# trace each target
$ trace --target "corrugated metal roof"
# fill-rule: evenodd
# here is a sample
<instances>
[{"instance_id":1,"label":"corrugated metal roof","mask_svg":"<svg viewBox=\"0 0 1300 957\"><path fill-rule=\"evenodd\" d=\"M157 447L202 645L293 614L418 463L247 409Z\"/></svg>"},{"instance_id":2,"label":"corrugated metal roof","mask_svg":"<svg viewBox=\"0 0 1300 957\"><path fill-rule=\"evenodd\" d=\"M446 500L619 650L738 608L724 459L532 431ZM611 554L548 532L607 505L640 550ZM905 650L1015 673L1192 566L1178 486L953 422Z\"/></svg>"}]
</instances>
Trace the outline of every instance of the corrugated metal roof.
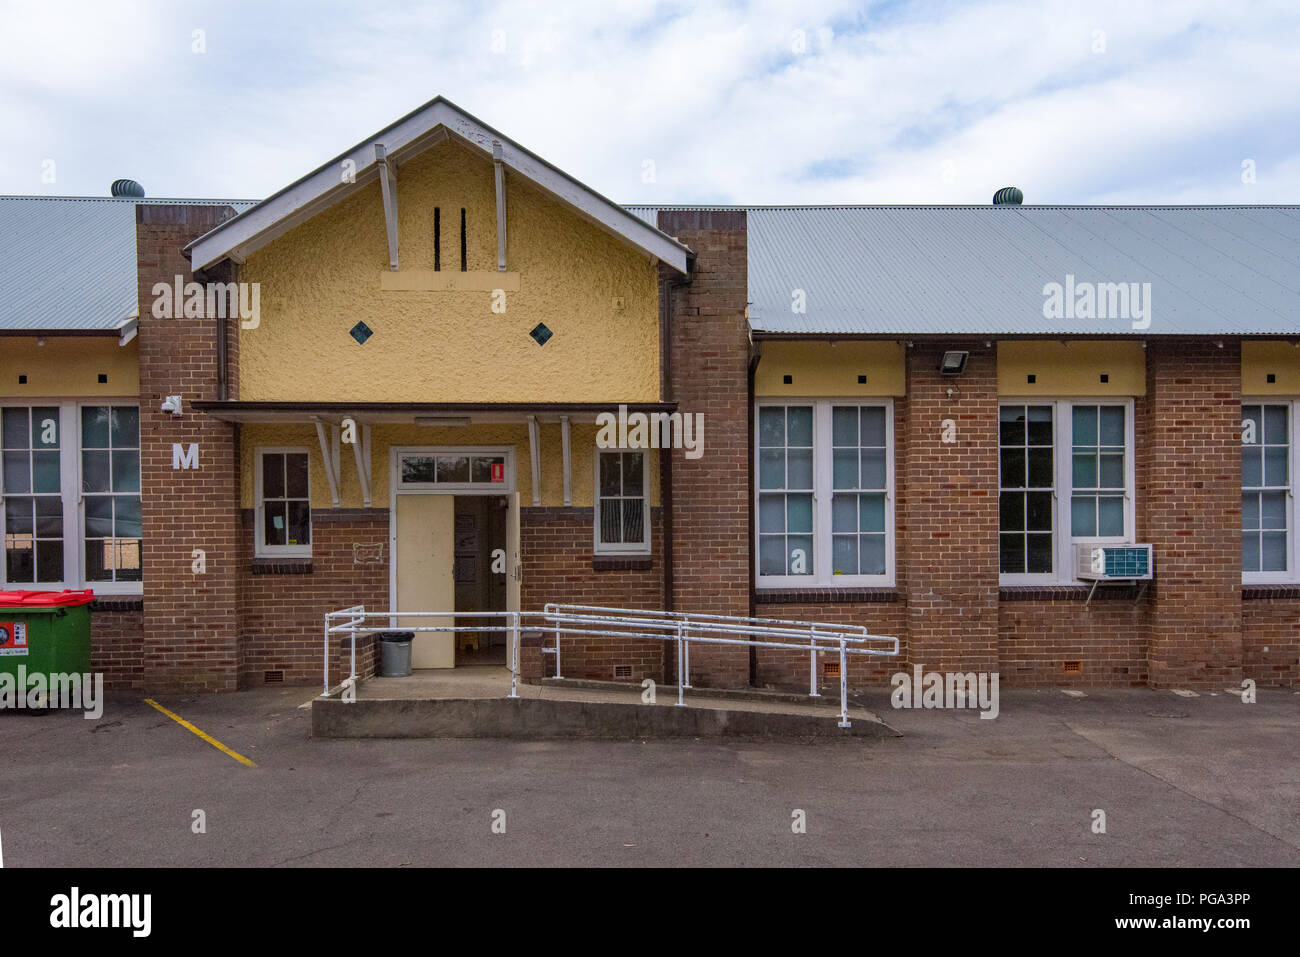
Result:
<instances>
[{"instance_id":1,"label":"corrugated metal roof","mask_svg":"<svg viewBox=\"0 0 1300 957\"><path fill-rule=\"evenodd\" d=\"M38 197L0 196L0 330L112 330L138 311L135 205L228 205L240 210L253 204L246 200L143 199L128 197Z\"/></svg>"},{"instance_id":2,"label":"corrugated metal roof","mask_svg":"<svg viewBox=\"0 0 1300 957\"><path fill-rule=\"evenodd\" d=\"M1105 207L1012 206L671 207L628 206L632 213L654 223L659 209L747 209L749 314L752 329L771 333L1056 335L1141 334L1300 335L1300 206ZM1068 274L1080 283L1150 283L1150 327L1135 330L1131 318L1044 318L1045 284L1065 284ZM796 289L805 292L806 313L791 311Z\"/></svg>"}]
</instances>

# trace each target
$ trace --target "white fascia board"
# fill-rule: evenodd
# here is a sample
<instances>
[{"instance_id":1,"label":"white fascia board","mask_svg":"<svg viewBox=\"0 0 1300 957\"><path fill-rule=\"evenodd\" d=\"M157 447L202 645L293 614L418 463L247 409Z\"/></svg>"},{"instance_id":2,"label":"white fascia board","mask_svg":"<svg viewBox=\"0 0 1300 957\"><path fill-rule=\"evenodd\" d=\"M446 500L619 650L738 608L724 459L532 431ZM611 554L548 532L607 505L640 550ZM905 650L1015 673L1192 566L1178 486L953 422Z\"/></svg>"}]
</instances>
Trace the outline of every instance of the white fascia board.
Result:
<instances>
[{"instance_id":1,"label":"white fascia board","mask_svg":"<svg viewBox=\"0 0 1300 957\"><path fill-rule=\"evenodd\" d=\"M193 270L205 269L226 258L242 258L325 209L361 190L379 176L374 144L383 142L390 161L397 165L442 140L449 132L493 159L493 141L501 142L502 163L609 233L686 275L688 251L684 246L444 100L436 99L262 202L193 241L188 247ZM345 181L344 170L354 170L354 182Z\"/></svg>"}]
</instances>

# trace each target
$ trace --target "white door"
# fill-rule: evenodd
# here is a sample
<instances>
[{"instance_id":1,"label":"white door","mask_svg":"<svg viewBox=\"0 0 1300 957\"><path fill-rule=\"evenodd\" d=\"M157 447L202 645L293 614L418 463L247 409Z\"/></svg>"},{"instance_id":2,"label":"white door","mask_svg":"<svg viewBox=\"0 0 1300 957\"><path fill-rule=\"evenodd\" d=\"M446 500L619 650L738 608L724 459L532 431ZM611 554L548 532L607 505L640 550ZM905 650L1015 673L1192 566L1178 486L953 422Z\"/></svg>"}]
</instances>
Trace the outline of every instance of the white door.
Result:
<instances>
[{"instance_id":1,"label":"white door","mask_svg":"<svg viewBox=\"0 0 1300 957\"><path fill-rule=\"evenodd\" d=\"M508 509L506 533L507 575L506 610L516 612L521 610L522 567L520 537L520 497L518 491L507 496ZM507 667L514 668L513 657L514 653L513 642L507 640Z\"/></svg>"},{"instance_id":2,"label":"white door","mask_svg":"<svg viewBox=\"0 0 1300 957\"><path fill-rule=\"evenodd\" d=\"M421 493L396 495L396 611L454 611L454 495ZM412 668L450 668L455 666L455 632L416 632L412 648ZM451 618L402 618L397 620L397 630L420 625L452 625Z\"/></svg>"}]
</instances>

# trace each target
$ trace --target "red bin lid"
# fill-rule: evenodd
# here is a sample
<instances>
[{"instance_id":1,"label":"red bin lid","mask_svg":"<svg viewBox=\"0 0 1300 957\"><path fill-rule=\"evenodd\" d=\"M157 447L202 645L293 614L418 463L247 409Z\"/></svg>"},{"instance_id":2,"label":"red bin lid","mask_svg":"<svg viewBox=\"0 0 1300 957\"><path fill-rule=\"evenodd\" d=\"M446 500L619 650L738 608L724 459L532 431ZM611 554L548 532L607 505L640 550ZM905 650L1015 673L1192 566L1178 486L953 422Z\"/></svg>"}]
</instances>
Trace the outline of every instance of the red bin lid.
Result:
<instances>
[{"instance_id":1,"label":"red bin lid","mask_svg":"<svg viewBox=\"0 0 1300 957\"><path fill-rule=\"evenodd\" d=\"M21 606L28 607L63 607L85 605L93 601L95 596L92 589L79 590L45 591L28 590L0 591L0 608Z\"/></svg>"}]
</instances>

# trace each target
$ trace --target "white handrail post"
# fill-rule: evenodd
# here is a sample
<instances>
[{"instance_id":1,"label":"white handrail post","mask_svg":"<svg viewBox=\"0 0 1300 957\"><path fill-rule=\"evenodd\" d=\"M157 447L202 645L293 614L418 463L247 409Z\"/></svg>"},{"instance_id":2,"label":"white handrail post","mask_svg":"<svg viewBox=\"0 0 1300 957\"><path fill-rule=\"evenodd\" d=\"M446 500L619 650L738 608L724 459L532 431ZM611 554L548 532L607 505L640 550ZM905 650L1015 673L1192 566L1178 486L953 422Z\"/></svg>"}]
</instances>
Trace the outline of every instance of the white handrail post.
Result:
<instances>
[{"instance_id":1,"label":"white handrail post","mask_svg":"<svg viewBox=\"0 0 1300 957\"><path fill-rule=\"evenodd\" d=\"M688 689L692 687L689 676L690 668L690 650L689 627L689 617L684 617L678 630L685 628L687 637L684 644L683 659L683 667L681 678L684 687Z\"/></svg>"},{"instance_id":2,"label":"white handrail post","mask_svg":"<svg viewBox=\"0 0 1300 957\"><path fill-rule=\"evenodd\" d=\"M677 656L678 678L678 698L677 707L684 707L684 696L683 673L684 662L683 655L683 625L679 623L677 627Z\"/></svg>"},{"instance_id":3,"label":"white handrail post","mask_svg":"<svg viewBox=\"0 0 1300 957\"><path fill-rule=\"evenodd\" d=\"M510 698L518 698L517 687L517 676L519 668L519 656L520 652L519 641L519 612L510 612L511 624L511 640L513 648L511 676L511 689Z\"/></svg>"},{"instance_id":4,"label":"white handrail post","mask_svg":"<svg viewBox=\"0 0 1300 957\"><path fill-rule=\"evenodd\" d=\"M851 724L848 718L847 707L847 679L846 648L845 641L841 637L840 646L840 686L841 708L841 719L838 726L842 728L849 728Z\"/></svg>"},{"instance_id":5,"label":"white handrail post","mask_svg":"<svg viewBox=\"0 0 1300 957\"><path fill-rule=\"evenodd\" d=\"M350 618L349 627L349 632L351 641L350 652L350 678L353 688L355 688L357 678L356 669L356 632L358 625L364 625L364 617L359 617L355 615ZM364 613L364 606L361 606L361 612Z\"/></svg>"},{"instance_id":6,"label":"white handrail post","mask_svg":"<svg viewBox=\"0 0 1300 957\"><path fill-rule=\"evenodd\" d=\"M557 619L555 626L555 657L556 669L555 680L562 680L561 665L560 636L560 623Z\"/></svg>"},{"instance_id":7,"label":"white handrail post","mask_svg":"<svg viewBox=\"0 0 1300 957\"><path fill-rule=\"evenodd\" d=\"M323 681L324 687L322 696L328 696L329 692L329 655L330 627L331 613L326 613L324 627L324 650Z\"/></svg>"},{"instance_id":8,"label":"white handrail post","mask_svg":"<svg viewBox=\"0 0 1300 957\"><path fill-rule=\"evenodd\" d=\"M810 697L821 697L818 691L817 668L817 651L816 644L817 634L816 629L814 626L810 632L810 645L811 649L810 662Z\"/></svg>"}]
</instances>

